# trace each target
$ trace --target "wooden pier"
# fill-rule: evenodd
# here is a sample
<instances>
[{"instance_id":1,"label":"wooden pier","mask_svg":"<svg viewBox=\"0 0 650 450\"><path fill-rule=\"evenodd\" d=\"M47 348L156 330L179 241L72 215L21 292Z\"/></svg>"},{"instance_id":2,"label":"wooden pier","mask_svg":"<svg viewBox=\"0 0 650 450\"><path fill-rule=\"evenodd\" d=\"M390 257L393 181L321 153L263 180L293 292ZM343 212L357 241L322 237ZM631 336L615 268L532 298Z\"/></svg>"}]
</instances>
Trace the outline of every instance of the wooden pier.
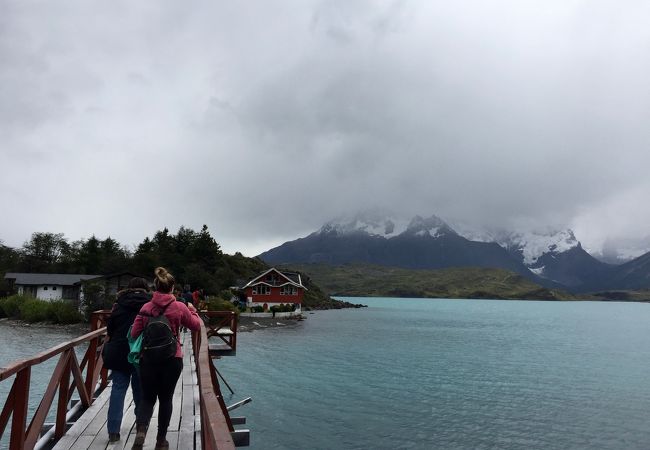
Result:
<instances>
[{"instance_id":1,"label":"wooden pier","mask_svg":"<svg viewBox=\"0 0 650 450\"><path fill-rule=\"evenodd\" d=\"M135 435L134 403L129 389L125 401L120 441L109 444L106 426L111 383L101 359L101 351L106 335L104 324L108 311L93 313L90 333L47 350L32 358L16 362L0 370L0 383L15 375L13 385L0 415L0 438L11 420L10 450L53 448L57 450L80 449L130 449ZM236 354L237 315L229 311L201 313L205 321L199 332L181 334L184 357L183 370L174 395L174 407L167 437L171 449L187 449L228 450L248 445L249 431L245 429L235 430L233 424L245 424L245 418L231 418L222 396L213 357ZM31 367L59 355L59 361L38 407L27 424ZM150 424L145 448L154 448L157 424L157 406ZM58 390L55 423L45 423ZM81 365L77 360L75 348L88 343ZM210 337L216 337L218 342L214 344L208 342ZM73 398L73 392L77 392L78 398Z\"/></svg>"}]
</instances>

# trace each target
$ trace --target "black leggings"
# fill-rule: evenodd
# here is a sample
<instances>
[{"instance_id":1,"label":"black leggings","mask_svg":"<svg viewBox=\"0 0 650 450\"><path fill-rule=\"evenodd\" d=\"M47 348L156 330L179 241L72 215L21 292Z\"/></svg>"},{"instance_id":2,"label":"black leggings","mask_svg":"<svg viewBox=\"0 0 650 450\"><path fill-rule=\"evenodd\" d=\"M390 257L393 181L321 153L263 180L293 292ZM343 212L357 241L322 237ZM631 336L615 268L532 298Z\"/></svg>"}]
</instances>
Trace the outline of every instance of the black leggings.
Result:
<instances>
[{"instance_id":1,"label":"black leggings","mask_svg":"<svg viewBox=\"0 0 650 450\"><path fill-rule=\"evenodd\" d=\"M156 399L159 399L158 424L157 438L160 440L165 439L172 413L173 407L173 396L177 382L182 371L183 363L182 358L175 357L162 363L147 363L143 360L140 365L140 376L142 397L138 416L136 421L138 425L148 425L151 419Z\"/></svg>"}]
</instances>

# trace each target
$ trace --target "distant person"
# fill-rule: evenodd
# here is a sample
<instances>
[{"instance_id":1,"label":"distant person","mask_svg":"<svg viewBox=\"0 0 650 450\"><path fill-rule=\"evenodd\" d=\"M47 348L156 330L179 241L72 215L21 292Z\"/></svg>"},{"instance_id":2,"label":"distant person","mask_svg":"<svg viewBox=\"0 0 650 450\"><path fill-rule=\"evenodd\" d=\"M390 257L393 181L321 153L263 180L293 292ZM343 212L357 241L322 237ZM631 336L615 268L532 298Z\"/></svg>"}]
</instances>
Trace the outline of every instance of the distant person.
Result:
<instances>
[{"instance_id":1,"label":"distant person","mask_svg":"<svg viewBox=\"0 0 650 450\"><path fill-rule=\"evenodd\" d=\"M181 302L185 304L187 304L187 303L184 298L180 289L175 289L174 293L176 300Z\"/></svg>"},{"instance_id":2,"label":"distant person","mask_svg":"<svg viewBox=\"0 0 650 450\"><path fill-rule=\"evenodd\" d=\"M201 297L201 293L199 289L195 289L192 293L192 299L194 305L199 305L199 304Z\"/></svg>"},{"instance_id":3,"label":"distant person","mask_svg":"<svg viewBox=\"0 0 650 450\"><path fill-rule=\"evenodd\" d=\"M126 360L130 351L127 336L128 330L143 305L149 301L151 297L148 291L148 282L142 278L132 278L126 289L119 292L110 316L107 321L107 329L108 341L104 346L103 352L104 366L111 370L112 384L108 411L107 426L110 443L119 441L125 396L130 383L132 390L136 416L139 411L141 392L139 379L135 367Z\"/></svg>"},{"instance_id":4,"label":"distant person","mask_svg":"<svg viewBox=\"0 0 650 450\"><path fill-rule=\"evenodd\" d=\"M132 449L139 450L143 447L156 400L159 400L157 437L155 449L164 450L170 448L166 436L173 408L173 394L183 366L183 356L178 333L181 326L185 326L197 332L200 328L201 321L193 305L180 302L173 296L175 279L165 268L159 267L155 269L155 291L151 300L143 306L135 320L131 334L134 339L143 333L143 350L140 362L140 378L142 389L141 405L136 418L136 435ZM153 339L162 329L171 334L166 345L154 345L149 350L145 348L148 339Z\"/></svg>"},{"instance_id":5,"label":"distant person","mask_svg":"<svg viewBox=\"0 0 650 450\"><path fill-rule=\"evenodd\" d=\"M184 302L187 304L194 303L193 300L193 295L190 289L190 285L185 285L184 287L183 294Z\"/></svg>"}]
</instances>

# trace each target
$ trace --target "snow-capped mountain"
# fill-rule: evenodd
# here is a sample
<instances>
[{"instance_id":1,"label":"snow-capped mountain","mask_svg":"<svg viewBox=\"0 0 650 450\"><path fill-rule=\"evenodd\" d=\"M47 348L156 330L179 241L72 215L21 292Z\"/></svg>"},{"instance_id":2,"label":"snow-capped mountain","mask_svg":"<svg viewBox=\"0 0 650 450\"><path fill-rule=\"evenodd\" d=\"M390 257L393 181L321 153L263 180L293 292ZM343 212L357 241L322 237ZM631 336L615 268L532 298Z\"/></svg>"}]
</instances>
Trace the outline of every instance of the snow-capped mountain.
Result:
<instances>
[{"instance_id":1,"label":"snow-capped mountain","mask_svg":"<svg viewBox=\"0 0 650 450\"><path fill-rule=\"evenodd\" d=\"M531 267L536 265L540 257L550 253L557 254L565 252L579 246L580 242L576 238L572 230L566 228L566 230L543 232L538 231L522 232L515 232L509 233L503 236L496 242L511 252L520 254L523 259L524 264Z\"/></svg>"},{"instance_id":2,"label":"snow-capped mountain","mask_svg":"<svg viewBox=\"0 0 650 450\"><path fill-rule=\"evenodd\" d=\"M511 231L500 229L479 229L463 224L454 224L454 227L460 235L470 240L481 242L496 242L514 255L520 257L527 266L534 267L541 256L548 253L562 253L580 245L572 230L568 229L562 230L555 230Z\"/></svg>"},{"instance_id":3,"label":"snow-capped mountain","mask_svg":"<svg viewBox=\"0 0 650 450\"><path fill-rule=\"evenodd\" d=\"M537 231L484 229L457 223L449 224L437 216L405 218L375 210L337 219L326 223L317 231L303 238L289 241L258 256L270 264L297 263L323 263L328 264L365 263L414 269L436 269L450 267L490 267L507 269L548 287L563 286L573 291L592 291L596 289L614 289L618 286L643 286L649 283L650 274L646 275L650 253L622 266L615 266L599 261L585 251L571 229Z\"/></svg>"},{"instance_id":4,"label":"snow-capped mountain","mask_svg":"<svg viewBox=\"0 0 650 450\"><path fill-rule=\"evenodd\" d=\"M350 217L343 216L326 223L319 231L319 233L330 233L335 232L341 235L360 233L366 233L372 236L379 236L389 238L396 236L406 231L409 225L409 220L404 218L398 217L393 214L375 210L359 213Z\"/></svg>"},{"instance_id":5,"label":"snow-capped mountain","mask_svg":"<svg viewBox=\"0 0 650 450\"><path fill-rule=\"evenodd\" d=\"M337 233L340 235L346 235L364 233L372 236L376 236L390 239L405 233L412 235L421 236L437 237L449 234L457 234L447 223L435 215L425 218L417 215L410 219L392 214L386 215L378 211L371 211L357 214L351 217L340 217L325 224L319 231L319 233Z\"/></svg>"},{"instance_id":6,"label":"snow-capped mountain","mask_svg":"<svg viewBox=\"0 0 650 450\"><path fill-rule=\"evenodd\" d=\"M317 231L303 238L288 242L259 255L262 259L271 264L294 263L325 263L329 264L364 263L415 269L433 269L449 267L493 267L502 268L515 272L539 282L540 280L519 261L496 243L478 242L469 241L455 232L446 222L434 215L428 217L416 216L408 220L394 216L384 216L366 213L330 221Z\"/></svg>"},{"instance_id":7,"label":"snow-capped mountain","mask_svg":"<svg viewBox=\"0 0 650 450\"><path fill-rule=\"evenodd\" d=\"M594 258L582 248L581 244L571 229L557 230L553 229L525 231L491 230L477 230L465 224L457 227L466 238L486 242L495 242L504 248L514 257L521 261L532 272L541 277L577 290L592 286L609 270L609 266Z\"/></svg>"}]
</instances>

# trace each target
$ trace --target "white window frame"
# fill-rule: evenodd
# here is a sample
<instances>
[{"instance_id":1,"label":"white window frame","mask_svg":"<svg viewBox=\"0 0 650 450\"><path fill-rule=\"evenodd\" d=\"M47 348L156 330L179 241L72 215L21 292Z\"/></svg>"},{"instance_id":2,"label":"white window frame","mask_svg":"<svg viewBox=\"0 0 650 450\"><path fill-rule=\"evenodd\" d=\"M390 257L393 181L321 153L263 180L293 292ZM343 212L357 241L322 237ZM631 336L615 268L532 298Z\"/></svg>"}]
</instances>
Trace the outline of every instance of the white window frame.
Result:
<instances>
[{"instance_id":1,"label":"white window frame","mask_svg":"<svg viewBox=\"0 0 650 450\"><path fill-rule=\"evenodd\" d=\"M257 295L269 295L271 294L271 290L269 286L264 284L258 284L260 285L253 286L253 289L252 294Z\"/></svg>"}]
</instances>

